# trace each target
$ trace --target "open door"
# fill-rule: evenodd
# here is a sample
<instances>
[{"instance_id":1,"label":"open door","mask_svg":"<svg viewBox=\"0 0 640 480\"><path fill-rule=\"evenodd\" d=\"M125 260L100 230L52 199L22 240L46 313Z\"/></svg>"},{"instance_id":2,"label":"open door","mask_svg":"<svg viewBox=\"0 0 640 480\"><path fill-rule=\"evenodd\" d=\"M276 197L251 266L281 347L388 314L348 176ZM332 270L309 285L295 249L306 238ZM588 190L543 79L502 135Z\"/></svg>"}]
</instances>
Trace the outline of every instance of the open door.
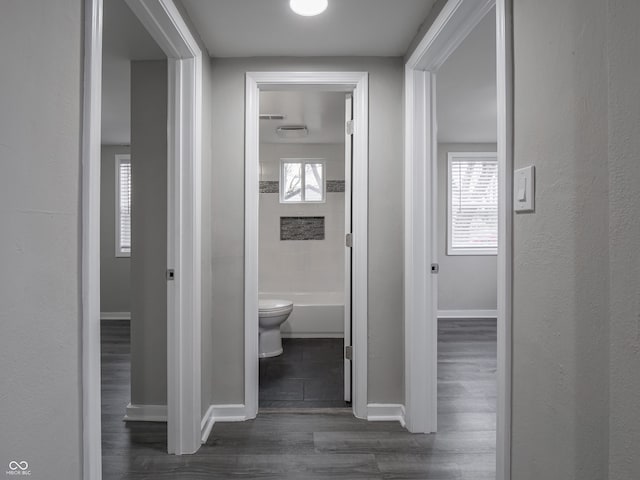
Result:
<instances>
[{"instance_id":1,"label":"open door","mask_svg":"<svg viewBox=\"0 0 640 480\"><path fill-rule=\"evenodd\" d=\"M345 402L351 402L352 398L352 338L352 315L351 309L352 287L352 203L352 165L353 143L353 96L347 93L345 101L345 260L344 291L344 343L345 347L344 372L344 396Z\"/></svg>"}]
</instances>

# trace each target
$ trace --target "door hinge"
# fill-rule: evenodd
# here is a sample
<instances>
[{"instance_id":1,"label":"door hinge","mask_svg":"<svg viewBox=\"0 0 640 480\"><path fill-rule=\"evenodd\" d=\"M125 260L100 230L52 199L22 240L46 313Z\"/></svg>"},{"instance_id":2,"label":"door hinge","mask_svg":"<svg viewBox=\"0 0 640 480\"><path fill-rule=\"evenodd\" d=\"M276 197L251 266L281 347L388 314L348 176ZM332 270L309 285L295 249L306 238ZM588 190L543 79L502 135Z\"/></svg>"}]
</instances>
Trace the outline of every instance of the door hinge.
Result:
<instances>
[{"instance_id":1,"label":"door hinge","mask_svg":"<svg viewBox=\"0 0 640 480\"><path fill-rule=\"evenodd\" d=\"M345 346L345 359L350 360L354 359L353 358L353 347L351 346Z\"/></svg>"},{"instance_id":2,"label":"door hinge","mask_svg":"<svg viewBox=\"0 0 640 480\"><path fill-rule=\"evenodd\" d=\"M345 237L345 243L346 247L351 248L353 247L353 237L352 233L347 233Z\"/></svg>"},{"instance_id":3,"label":"door hinge","mask_svg":"<svg viewBox=\"0 0 640 480\"><path fill-rule=\"evenodd\" d=\"M431 272L432 274L436 274L439 273L439 264L435 263L432 263L431 266Z\"/></svg>"},{"instance_id":4,"label":"door hinge","mask_svg":"<svg viewBox=\"0 0 640 480\"><path fill-rule=\"evenodd\" d=\"M167 269L166 272L166 280L169 281L173 281L175 278L175 273L174 269Z\"/></svg>"},{"instance_id":5,"label":"door hinge","mask_svg":"<svg viewBox=\"0 0 640 480\"><path fill-rule=\"evenodd\" d=\"M346 134L349 135L353 135L354 133L354 120L348 120L346 123Z\"/></svg>"}]
</instances>

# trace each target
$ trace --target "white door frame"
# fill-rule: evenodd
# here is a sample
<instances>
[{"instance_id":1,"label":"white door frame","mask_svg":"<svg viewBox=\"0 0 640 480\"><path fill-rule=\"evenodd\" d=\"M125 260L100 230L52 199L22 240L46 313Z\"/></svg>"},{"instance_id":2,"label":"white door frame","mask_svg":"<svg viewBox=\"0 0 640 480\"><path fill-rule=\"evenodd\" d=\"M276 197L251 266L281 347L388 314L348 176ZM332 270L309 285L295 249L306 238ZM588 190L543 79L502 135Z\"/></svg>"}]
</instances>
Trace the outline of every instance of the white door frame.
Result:
<instances>
[{"instance_id":1,"label":"white door frame","mask_svg":"<svg viewBox=\"0 0 640 480\"><path fill-rule=\"evenodd\" d=\"M193 453L199 448L201 433L200 325L201 321L200 230L201 195L200 182L202 134L202 52L176 6L172 0L125 0L168 57L168 267L175 270L177 279L168 286L168 453ZM85 25L82 192L82 260L83 424L83 479L99 480L101 475L100 314L100 181L102 34L103 0L85 0Z\"/></svg>"},{"instance_id":2,"label":"white door frame","mask_svg":"<svg viewBox=\"0 0 640 480\"><path fill-rule=\"evenodd\" d=\"M437 217L435 193L431 187L437 180L437 133L435 88L438 69L490 10L496 6L498 135L497 146L499 173L498 275L497 414L497 480L510 480L511 379L512 211L512 73L511 0L449 0L407 62L405 68L405 335L405 378L406 424L409 431L428 433L437 431L437 275L430 275L431 264L437 257L436 221Z\"/></svg>"},{"instance_id":3,"label":"white door frame","mask_svg":"<svg viewBox=\"0 0 640 480\"><path fill-rule=\"evenodd\" d=\"M353 395L352 402L354 415L359 418L367 418L367 255L368 221L368 74L364 72L248 72L246 76L245 189L245 252L244 291L245 360L244 364L245 386L245 418L255 418L258 410L258 266L259 158L259 91L292 88L299 86L322 86L330 90L341 91L353 91L354 111L353 196L353 288L352 292L353 346Z\"/></svg>"}]
</instances>

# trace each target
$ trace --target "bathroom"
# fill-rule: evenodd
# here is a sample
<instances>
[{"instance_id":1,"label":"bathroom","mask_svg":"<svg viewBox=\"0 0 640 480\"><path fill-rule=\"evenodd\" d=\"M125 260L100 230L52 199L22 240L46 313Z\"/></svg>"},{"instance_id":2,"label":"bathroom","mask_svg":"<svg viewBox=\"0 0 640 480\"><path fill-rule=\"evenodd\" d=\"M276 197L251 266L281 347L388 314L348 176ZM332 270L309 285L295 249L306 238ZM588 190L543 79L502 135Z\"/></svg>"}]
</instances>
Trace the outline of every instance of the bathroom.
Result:
<instances>
[{"instance_id":1,"label":"bathroom","mask_svg":"<svg viewBox=\"0 0 640 480\"><path fill-rule=\"evenodd\" d=\"M346 260L349 254L345 246L346 222L350 222L350 216L346 215L345 190L350 191L345 182L345 113L349 100L344 92L308 90L266 91L260 93L260 127L259 264L259 409L294 408L346 408L350 399L350 367L344 360L345 312L345 279L349 272Z\"/></svg>"}]
</instances>

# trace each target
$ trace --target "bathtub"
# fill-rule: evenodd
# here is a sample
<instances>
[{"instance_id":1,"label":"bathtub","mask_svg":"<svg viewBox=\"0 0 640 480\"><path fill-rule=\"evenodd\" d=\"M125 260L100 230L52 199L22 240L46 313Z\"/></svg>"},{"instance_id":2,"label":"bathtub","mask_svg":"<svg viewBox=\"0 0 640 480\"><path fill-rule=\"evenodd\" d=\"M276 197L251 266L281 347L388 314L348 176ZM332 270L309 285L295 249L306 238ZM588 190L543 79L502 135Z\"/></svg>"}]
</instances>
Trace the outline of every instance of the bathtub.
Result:
<instances>
[{"instance_id":1,"label":"bathtub","mask_svg":"<svg viewBox=\"0 0 640 480\"><path fill-rule=\"evenodd\" d=\"M281 327L282 337L287 338L344 338L344 292L260 292L259 297L265 299L284 299L293 301L294 307L292 312L288 319Z\"/></svg>"}]
</instances>

